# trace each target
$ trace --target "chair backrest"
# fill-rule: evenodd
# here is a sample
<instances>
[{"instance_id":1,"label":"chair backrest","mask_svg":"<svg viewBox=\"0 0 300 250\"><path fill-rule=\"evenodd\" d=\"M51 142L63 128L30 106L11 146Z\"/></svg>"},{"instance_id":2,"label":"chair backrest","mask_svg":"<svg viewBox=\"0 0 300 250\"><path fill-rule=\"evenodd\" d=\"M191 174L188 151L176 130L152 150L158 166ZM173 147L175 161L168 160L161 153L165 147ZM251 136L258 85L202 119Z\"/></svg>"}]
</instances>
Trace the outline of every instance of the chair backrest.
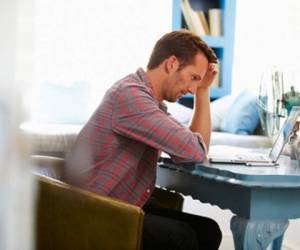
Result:
<instances>
[{"instance_id":1,"label":"chair backrest","mask_svg":"<svg viewBox=\"0 0 300 250\"><path fill-rule=\"evenodd\" d=\"M43 173L59 176L62 172L63 161L59 159L37 157L32 160L41 165L34 170L40 175L36 175L38 183L37 203L36 212L36 249L50 250L51 249L61 250L70 249L117 249L119 250L140 249L144 214L141 208L109 197L96 194L74 187L63 182L40 174ZM50 168L54 165L54 170ZM44 170L39 172L38 170Z\"/></svg>"},{"instance_id":2,"label":"chair backrest","mask_svg":"<svg viewBox=\"0 0 300 250\"><path fill-rule=\"evenodd\" d=\"M39 174L63 181L64 181L64 170L65 160L62 158L50 156L39 155L35 155L31 157L32 164L35 166L34 171ZM155 202L158 206L175 210L182 211L184 200L182 195L178 193L169 191L159 188L155 188L153 192L151 197Z\"/></svg>"}]
</instances>

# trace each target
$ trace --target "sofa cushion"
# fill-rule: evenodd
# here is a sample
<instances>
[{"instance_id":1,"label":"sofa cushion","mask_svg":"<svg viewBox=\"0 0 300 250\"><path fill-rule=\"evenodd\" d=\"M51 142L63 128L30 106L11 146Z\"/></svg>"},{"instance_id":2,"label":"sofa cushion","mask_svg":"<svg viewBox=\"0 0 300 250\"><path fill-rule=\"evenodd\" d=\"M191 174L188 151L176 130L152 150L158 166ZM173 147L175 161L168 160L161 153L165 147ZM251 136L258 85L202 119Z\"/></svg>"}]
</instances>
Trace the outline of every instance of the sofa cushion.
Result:
<instances>
[{"instance_id":1,"label":"sofa cushion","mask_svg":"<svg viewBox=\"0 0 300 250\"><path fill-rule=\"evenodd\" d=\"M245 90L238 95L231 106L227 111L222 121L221 126L222 131L231 133L248 135L246 134L253 134L254 131L259 123L259 115L257 105L257 97L250 92Z\"/></svg>"},{"instance_id":2,"label":"sofa cushion","mask_svg":"<svg viewBox=\"0 0 300 250\"><path fill-rule=\"evenodd\" d=\"M172 115L177 120L181 123L185 125L187 125L189 122L192 116L193 111L192 109L185 106L176 102L166 102L166 104L168 108L168 113Z\"/></svg>"},{"instance_id":3,"label":"sofa cushion","mask_svg":"<svg viewBox=\"0 0 300 250\"><path fill-rule=\"evenodd\" d=\"M38 122L45 123L58 123L77 124L81 124L86 122L90 114L89 106L90 96L89 86L87 82L82 82L78 81L80 82L75 82L69 85L56 84L47 82L40 84L36 91L35 101L32 112L32 116L33 120Z\"/></svg>"},{"instance_id":4,"label":"sofa cushion","mask_svg":"<svg viewBox=\"0 0 300 250\"><path fill-rule=\"evenodd\" d=\"M212 131L221 131L221 127L222 121L227 113L228 110L232 104L235 99L235 96L233 95L228 95L213 101L210 105L211 109Z\"/></svg>"},{"instance_id":5,"label":"sofa cushion","mask_svg":"<svg viewBox=\"0 0 300 250\"><path fill-rule=\"evenodd\" d=\"M234 134L222 132L212 132L211 141L211 145L228 145L241 147L250 148L267 148L271 147L273 142L273 138L271 137L264 136L260 135L246 135Z\"/></svg>"},{"instance_id":6,"label":"sofa cushion","mask_svg":"<svg viewBox=\"0 0 300 250\"><path fill-rule=\"evenodd\" d=\"M26 134L30 143L32 154L45 155L60 157L64 157L66 153L71 147L75 141L83 125L68 124L42 123L28 122L24 122L21 126L22 131Z\"/></svg>"},{"instance_id":7,"label":"sofa cushion","mask_svg":"<svg viewBox=\"0 0 300 250\"><path fill-rule=\"evenodd\" d=\"M235 98L235 95L228 95L214 101L210 103L211 110L212 130L215 131L220 131L221 129L221 124L225 114L232 104ZM172 103L168 102L166 102L168 108L168 112L174 117L181 123L185 125L188 125L193 113L192 109L185 106L176 102Z\"/></svg>"}]
</instances>

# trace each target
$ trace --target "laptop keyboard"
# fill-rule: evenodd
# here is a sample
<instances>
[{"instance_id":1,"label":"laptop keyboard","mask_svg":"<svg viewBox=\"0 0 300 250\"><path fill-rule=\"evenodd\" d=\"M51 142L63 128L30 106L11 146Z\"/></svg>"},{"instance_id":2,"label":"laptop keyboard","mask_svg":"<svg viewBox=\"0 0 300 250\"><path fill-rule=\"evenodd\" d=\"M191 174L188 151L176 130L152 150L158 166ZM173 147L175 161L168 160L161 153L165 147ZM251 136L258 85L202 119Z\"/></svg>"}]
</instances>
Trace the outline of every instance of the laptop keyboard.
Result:
<instances>
[{"instance_id":1,"label":"laptop keyboard","mask_svg":"<svg viewBox=\"0 0 300 250\"><path fill-rule=\"evenodd\" d=\"M266 155L254 154L237 154L236 156L239 160L254 161L270 161L270 160Z\"/></svg>"}]
</instances>

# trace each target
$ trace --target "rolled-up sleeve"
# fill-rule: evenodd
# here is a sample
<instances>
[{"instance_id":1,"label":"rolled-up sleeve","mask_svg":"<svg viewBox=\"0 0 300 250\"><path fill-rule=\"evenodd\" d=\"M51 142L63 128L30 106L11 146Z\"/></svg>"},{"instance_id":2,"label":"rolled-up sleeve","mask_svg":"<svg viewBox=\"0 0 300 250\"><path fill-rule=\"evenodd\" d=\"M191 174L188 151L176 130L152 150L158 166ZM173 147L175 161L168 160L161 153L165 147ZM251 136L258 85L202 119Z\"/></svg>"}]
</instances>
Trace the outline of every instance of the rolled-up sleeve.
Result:
<instances>
[{"instance_id":1,"label":"rolled-up sleeve","mask_svg":"<svg viewBox=\"0 0 300 250\"><path fill-rule=\"evenodd\" d=\"M175 162L201 162L206 160L206 147L200 134L194 133L179 123L172 117L168 115L158 107L158 103L153 98L145 86L137 84L133 84L125 87L116 92L112 116L112 126L114 132L144 143L152 147L167 153L172 157Z\"/></svg>"}]
</instances>

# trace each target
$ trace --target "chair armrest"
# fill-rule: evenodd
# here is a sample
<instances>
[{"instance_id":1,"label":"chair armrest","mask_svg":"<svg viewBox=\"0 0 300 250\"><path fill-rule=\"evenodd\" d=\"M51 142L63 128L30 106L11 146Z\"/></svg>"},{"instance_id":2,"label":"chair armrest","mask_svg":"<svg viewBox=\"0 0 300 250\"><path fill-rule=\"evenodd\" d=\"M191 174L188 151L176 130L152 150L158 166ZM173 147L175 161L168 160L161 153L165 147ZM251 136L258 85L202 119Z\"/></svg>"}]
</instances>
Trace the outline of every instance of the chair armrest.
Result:
<instances>
[{"instance_id":1,"label":"chair armrest","mask_svg":"<svg viewBox=\"0 0 300 250\"><path fill-rule=\"evenodd\" d=\"M64 158L50 156L38 155L31 155L30 158L30 162L33 167L33 172L56 179L61 180L63 179L64 173L65 162Z\"/></svg>"},{"instance_id":2,"label":"chair armrest","mask_svg":"<svg viewBox=\"0 0 300 250\"><path fill-rule=\"evenodd\" d=\"M159 206L165 208L176 210L178 211L182 211L184 200L183 196L180 194L176 192L171 192L167 190L162 189L157 187L156 186L152 194L151 198L153 198L155 203Z\"/></svg>"},{"instance_id":3,"label":"chair armrest","mask_svg":"<svg viewBox=\"0 0 300 250\"><path fill-rule=\"evenodd\" d=\"M36 248L45 250L50 249L116 249L121 250L140 249L144 213L141 208L109 197L91 193L56 180L43 176L37 176L38 183L38 187L36 219L36 234L37 244Z\"/></svg>"}]
</instances>

